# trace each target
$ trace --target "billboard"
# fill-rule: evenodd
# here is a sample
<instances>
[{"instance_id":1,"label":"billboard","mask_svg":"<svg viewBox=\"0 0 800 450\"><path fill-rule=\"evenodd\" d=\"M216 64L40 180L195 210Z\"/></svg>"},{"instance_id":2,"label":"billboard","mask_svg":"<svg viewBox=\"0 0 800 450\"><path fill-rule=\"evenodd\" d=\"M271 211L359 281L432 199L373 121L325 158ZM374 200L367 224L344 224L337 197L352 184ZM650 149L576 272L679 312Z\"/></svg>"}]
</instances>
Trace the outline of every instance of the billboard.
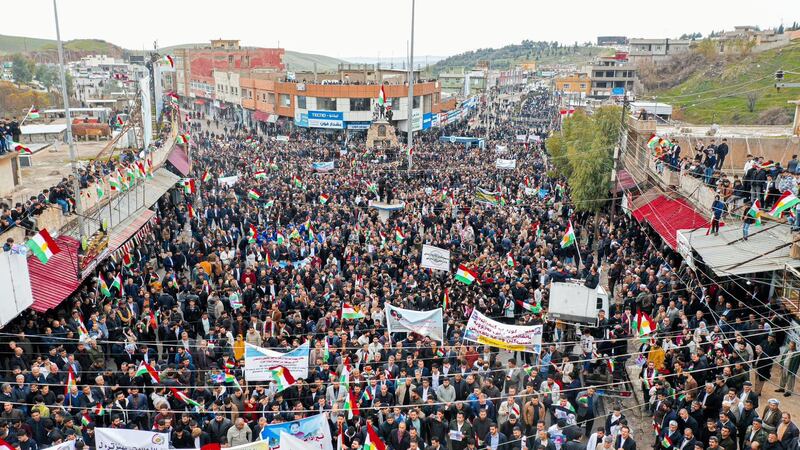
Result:
<instances>
[{"instance_id":1,"label":"billboard","mask_svg":"<svg viewBox=\"0 0 800 450\"><path fill-rule=\"evenodd\" d=\"M344 127L343 112L335 111L309 111L307 119L308 123L308 127L314 128L337 129L343 129Z\"/></svg>"}]
</instances>

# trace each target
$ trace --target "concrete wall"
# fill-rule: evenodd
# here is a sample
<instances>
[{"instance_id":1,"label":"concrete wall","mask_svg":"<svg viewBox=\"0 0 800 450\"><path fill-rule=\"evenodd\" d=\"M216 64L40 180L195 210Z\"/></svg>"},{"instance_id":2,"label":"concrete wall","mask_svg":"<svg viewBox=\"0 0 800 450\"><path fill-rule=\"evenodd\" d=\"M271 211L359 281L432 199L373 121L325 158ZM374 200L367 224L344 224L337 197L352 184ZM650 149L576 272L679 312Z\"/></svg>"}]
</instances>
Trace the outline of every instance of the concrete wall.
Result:
<instances>
[{"instance_id":1,"label":"concrete wall","mask_svg":"<svg viewBox=\"0 0 800 450\"><path fill-rule=\"evenodd\" d=\"M0 198L11 194L15 189L18 182L18 172L17 168L18 160L16 154L13 153L7 154L0 157Z\"/></svg>"}]
</instances>

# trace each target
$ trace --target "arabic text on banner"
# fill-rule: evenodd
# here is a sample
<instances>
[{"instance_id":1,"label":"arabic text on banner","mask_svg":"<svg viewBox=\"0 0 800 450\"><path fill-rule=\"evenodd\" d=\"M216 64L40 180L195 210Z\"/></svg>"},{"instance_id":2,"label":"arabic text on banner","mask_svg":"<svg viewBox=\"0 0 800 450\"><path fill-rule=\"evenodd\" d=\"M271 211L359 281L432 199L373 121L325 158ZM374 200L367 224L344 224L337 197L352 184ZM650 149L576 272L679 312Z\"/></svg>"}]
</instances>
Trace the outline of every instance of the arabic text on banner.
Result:
<instances>
[{"instance_id":1,"label":"arabic text on banner","mask_svg":"<svg viewBox=\"0 0 800 450\"><path fill-rule=\"evenodd\" d=\"M387 303L385 307L387 326L390 333L399 332L413 332L423 336L443 342L443 312L441 308L428 311L417 311L404 309L393 306Z\"/></svg>"},{"instance_id":2,"label":"arabic text on banner","mask_svg":"<svg viewBox=\"0 0 800 450\"><path fill-rule=\"evenodd\" d=\"M169 434L145 431L123 429L101 428L95 428L96 450L118 450L122 449L131 450L165 450L169 449Z\"/></svg>"},{"instance_id":3,"label":"arabic text on banner","mask_svg":"<svg viewBox=\"0 0 800 450\"><path fill-rule=\"evenodd\" d=\"M516 159L497 159L496 162L496 168L499 169L511 170L515 169L516 165Z\"/></svg>"},{"instance_id":4,"label":"arabic text on banner","mask_svg":"<svg viewBox=\"0 0 800 450\"><path fill-rule=\"evenodd\" d=\"M299 347L286 353L277 352L246 343L245 346L245 379L248 381L272 381L272 375L269 369L276 366L283 366L287 368L295 379L308 379L309 345L307 342Z\"/></svg>"},{"instance_id":5,"label":"arabic text on banner","mask_svg":"<svg viewBox=\"0 0 800 450\"><path fill-rule=\"evenodd\" d=\"M268 425L264 427L261 433L261 439L268 442L271 449L276 450L281 449L280 442L280 433L284 432L307 443L318 443L321 450L333 450L331 433L328 421L323 413L311 417L289 422Z\"/></svg>"},{"instance_id":6,"label":"arabic text on banner","mask_svg":"<svg viewBox=\"0 0 800 450\"><path fill-rule=\"evenodd\" d=\"M530 326L524 326L510 325L495 321L474 310L468 322L464 335L464 339L473 342L509 350L522 351L534 353L541 353L542 325Z\"/></svg>"},{"instance_id":7,"label":"arabic text on banner","mask_svg":"<svg viewBox=\"0 0 800 450\"><path fill-rule=\"evenodd\" d=\"M420 267L449 272L450 270L450 251L448 250L429 245L423 245Z\"/></svg>"}]
</instances>

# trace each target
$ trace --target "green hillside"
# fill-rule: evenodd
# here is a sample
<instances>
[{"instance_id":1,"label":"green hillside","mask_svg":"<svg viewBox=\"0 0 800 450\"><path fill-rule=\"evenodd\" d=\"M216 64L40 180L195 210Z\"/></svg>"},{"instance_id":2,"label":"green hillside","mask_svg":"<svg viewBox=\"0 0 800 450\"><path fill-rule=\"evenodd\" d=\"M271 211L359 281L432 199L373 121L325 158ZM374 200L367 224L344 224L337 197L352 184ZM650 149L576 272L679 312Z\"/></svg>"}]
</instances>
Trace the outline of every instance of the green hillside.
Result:
<instances>
[{"instance_id":1,"label":"green hillside","mask_svg":"<svg viewBox=\"0 0 800 450\"><path fill-rule=\"evenodd\" d=\"M783 89L779 91L774 88L774 74L776 70L781 69L788 71L800 72L800 42L783 48L745 56L739 55L717 60L702 59L698 62L697 67L687 79L674 87L652 92L645 95L649 99L655 97L660 102L672 104L676 109L675 118L692 123L750 124L770 125L791 123L795 108L786 101L800 99L800 89ZM785 82L800 82L800 76L787 74ZM752 104L754 111L749 111Z\"/></svg>"},{"instance_id":2,"label":"green hillside","mask_svg":"<svg viewBox=\"0 0 800 450\"><path fill-rule=\"evenodd\" d=\"M57 51L57 41L50 39L45 39L16 36L0 35L0 54L24 53L50 51ZM114 56L121 54L122 49L106 41L95 39L76 39L64 43L65 50L70 51L89 53L103 54Z\"/></svg>"},{"instance_id":3,"label":"green hillside","mask_svg":"<svg viewBox=\"0 0 800 450\"><path fill-rule=\"evenodd\" d=\"M314 63L316 62L318 72L331 71L336 71L339 64L347 62L339 59L322 55L297 52L286 50L284 57L284 62L287 66L288 70L293 71L310 71L314 69Z\"/></svg>"},{"instance_id":4,"label":"green hillside","mask_svg":"<svg viewBox=\"0 0 800 450\"><path fill-rule=\"evenodd\" d=\"M582 65L599 55L612 54L613 50L586 45L562 45L556 42L537 42L526 40L521 43L508 45L497 49L493 48L478 49L451 56L436 63L432 68L434 73L439 73L454 68L472 69L482 62L491 61L491 68L502 69L507 69L518 63L535 61L539 66L550 64L569 64Z\"/></svg>"}]
</instances>

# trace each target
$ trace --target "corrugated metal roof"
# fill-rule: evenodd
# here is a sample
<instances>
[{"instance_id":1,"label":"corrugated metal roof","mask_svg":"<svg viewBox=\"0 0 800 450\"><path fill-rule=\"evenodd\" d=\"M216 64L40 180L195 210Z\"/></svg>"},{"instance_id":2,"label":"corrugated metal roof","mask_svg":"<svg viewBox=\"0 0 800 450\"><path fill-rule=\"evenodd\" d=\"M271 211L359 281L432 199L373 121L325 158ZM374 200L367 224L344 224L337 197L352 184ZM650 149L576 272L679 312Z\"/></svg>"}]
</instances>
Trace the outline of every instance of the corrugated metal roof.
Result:
<instances>
[{"instance_id":1,"label":"corrugated metal roof","mask_svg":"<svg viewBox=\"0 0 800 450\"><path fill-rule=\"evenodd\" d=\"M719 236L706 235L706 229L695 230L681 230L680 232L698 254L705 264L719 276L729 276L780 270L787 264L792 267L800 267L800 260L791 258L789 254L792 240L792 236L789 225L773 223L766 223L761 227L751 225L749 239L744 242L741 226L731 226L720 228Z\"/></svg>"},{"instance_id":2,"label":"corrugated metal roof","mask_svg":"<svg viewBox=\"0 0 800 450\"><path fill-rule=\"evenodd\" d=\"M44 312L57 306L78 288L82 280L78 279L77 268L77 254L79 241L71 237L62 235L55 240L61 251L49 259L46 265L41 263L38 258L32 257L27 258L33 298L32 309L38 312Z\"/></svg>"},{"instance_id":3,"label":"corrugated metal roof","mask_svg":"<svg viewBox=\"0 0 800 450\"><path fill-rule=\"evenodd\" d=\"M179 146L175 146L168 157L168 161L172 163L181 174L188 176L190 169L190 162L187 153Z\"/></svg>"},{"instance_id":4,"label":"corrugated metal roof","mask_svg":"<svg viewBox=\"0 0 800 450\"><path fill-rule=\"evenodd\" d=\"M147 209L137 214L135 217L129 218L129 222L125 224L117 231L112 231L112 232L109 238L109 244L108 246L112 253L118 249L151 219L155 216L155 212L151 210Z\"/></svg>"}]
</instances>

